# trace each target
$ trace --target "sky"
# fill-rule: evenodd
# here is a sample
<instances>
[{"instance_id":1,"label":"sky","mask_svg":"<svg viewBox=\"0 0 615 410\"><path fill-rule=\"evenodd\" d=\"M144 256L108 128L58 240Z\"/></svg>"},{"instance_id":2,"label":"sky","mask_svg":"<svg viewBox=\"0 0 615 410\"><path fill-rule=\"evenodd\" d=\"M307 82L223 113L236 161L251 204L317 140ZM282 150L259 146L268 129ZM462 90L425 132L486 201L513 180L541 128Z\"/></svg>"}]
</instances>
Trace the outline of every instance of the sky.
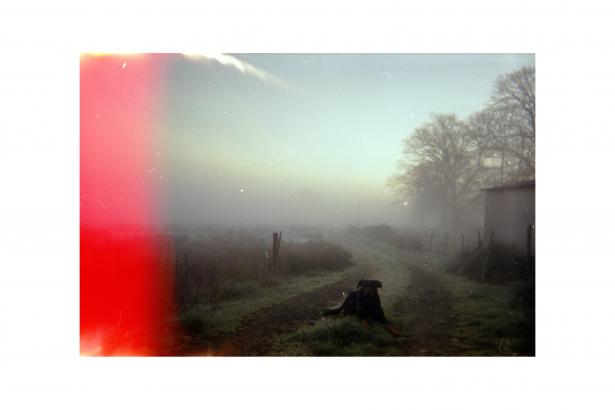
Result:
<instances>
[{"instance_id":1,"label":"sky","mask_svg":"<svg viewBox=\"0 0 615 410\"><path fill-rule=\"evenodd\" d=\"M534 63L534 54L234 54L190 58L178 56L173 58L167 71L165 103L167 116L163 132L167 197L166 223L295 224L329 224L408 223L409 210L402 205L394 205L396 198L385 188L401 157L402 141L429 118L430 113L453 113L463 118L482 108L488 100L496 77Z\"/></svg>"}]
</instances>

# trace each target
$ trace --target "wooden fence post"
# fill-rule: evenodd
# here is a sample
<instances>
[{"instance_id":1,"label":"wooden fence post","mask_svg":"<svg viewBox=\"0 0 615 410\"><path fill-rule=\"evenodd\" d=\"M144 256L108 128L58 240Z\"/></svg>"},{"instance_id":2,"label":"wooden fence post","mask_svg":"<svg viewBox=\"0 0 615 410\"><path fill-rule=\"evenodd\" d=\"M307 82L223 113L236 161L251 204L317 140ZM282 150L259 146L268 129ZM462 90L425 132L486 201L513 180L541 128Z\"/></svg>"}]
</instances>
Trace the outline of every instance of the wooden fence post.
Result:
<instances>
[{"instance_id":1,"label":"wooden fence post","mask_svg":"<svg viewBox=\"0 0 615 410\"><path fill-rule=\"evenodd\" d=\"M531 265L531 252L532 234L533 226L528 224L527 229L527 239L526 244L527 260L527 264L528 270L530 269Z\"/></svg>"},{"instance_id":2,"label":"wooden fence post","mask_svg":"<svg viewBox=\"0 0 615 410\"><path fill-rule=\"evenodd\" d=\"M274 232L273 235L272 260L274 271L274 272L277 276L279 273L279 251L281 240L282 234L281 230L280 232Z\"/></svg>"},{"instance_id":3,"label":"wooden fence post","mask_svg":"<svg viewBox=\"0 0 615 410\"><path fill-rule=\"evenodd\" d=\"M278 257L277 250L278 234L279 233L275 232L271 235L273 236L272 245L272 265L274 274L277 275L277 259Z\"/></svg>"}]
</instances>

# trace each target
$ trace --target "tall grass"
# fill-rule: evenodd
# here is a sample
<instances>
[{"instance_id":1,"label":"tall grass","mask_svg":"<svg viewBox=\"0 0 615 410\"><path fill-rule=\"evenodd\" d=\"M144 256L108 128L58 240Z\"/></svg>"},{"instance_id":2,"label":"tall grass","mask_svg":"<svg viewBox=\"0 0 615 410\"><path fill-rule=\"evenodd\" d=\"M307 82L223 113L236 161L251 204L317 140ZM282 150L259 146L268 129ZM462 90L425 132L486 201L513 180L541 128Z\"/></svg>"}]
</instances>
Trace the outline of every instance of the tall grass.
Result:
<instances>
[{"instance_id":1,"label":"tall grass","mask_svg":"<svg viewBox=\"0 0 615 410\"><path fill-rule=\"evenodd\" d=\"M303 243L282 242L278 269L272 269L271 250L263 238L244 231L229 231L223 234L218 233L208 236L202 236L197 239L187 240L183 237L174 243L175 265L175 289L176 301L180 311L187 311L198 305L208 304L212 305L249 296L260 289L277 285L283 277L298 275L316 270L325 271L335 271L342 270L352 265L352 254L338 245L321 241L310 241Z\"/></svg>"}]
</instances>

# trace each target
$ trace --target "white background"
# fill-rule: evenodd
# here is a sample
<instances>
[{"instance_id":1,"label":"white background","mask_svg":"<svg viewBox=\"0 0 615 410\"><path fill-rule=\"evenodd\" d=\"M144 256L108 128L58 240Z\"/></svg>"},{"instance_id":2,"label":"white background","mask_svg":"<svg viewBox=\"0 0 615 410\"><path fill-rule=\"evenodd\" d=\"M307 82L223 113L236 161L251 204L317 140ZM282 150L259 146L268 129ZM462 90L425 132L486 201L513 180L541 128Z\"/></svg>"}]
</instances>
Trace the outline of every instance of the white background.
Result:
<instances>
[{"instance_id":1,"label":"white background","mask_svg":"<svg viewBox=\"0 0 615 410\"><path fill-rule=\"evenodd\" d=\"M615 208L613 200L613 94L615 90L613 50L613 6L605 1L423 1L312 1L297 5L290 1L169 2L166 6L155 2L100 1L92 5L57 0L50 2L10 1L0 4L0 408L302 408L543 409L613 408L613 374L615 269L613 264ZM78 263L79 55L81 51L172 52L209 51L240 52L536 52L538 119L537 358L83 358L79 357L78 316Z\"/></svg>"}]
</instances>

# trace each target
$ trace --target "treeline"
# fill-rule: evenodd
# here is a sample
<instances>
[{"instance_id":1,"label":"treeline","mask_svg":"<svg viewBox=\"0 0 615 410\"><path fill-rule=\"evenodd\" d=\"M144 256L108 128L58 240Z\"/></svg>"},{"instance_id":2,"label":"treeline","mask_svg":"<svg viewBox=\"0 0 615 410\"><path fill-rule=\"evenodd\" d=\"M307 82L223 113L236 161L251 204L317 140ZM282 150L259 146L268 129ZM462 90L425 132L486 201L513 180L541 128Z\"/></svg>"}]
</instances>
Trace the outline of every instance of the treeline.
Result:
<instances>
[{"instance_id":1,"label":"treeline","mask_svg":"<svg viewBox=\"0 0 615 410\"><path fill-rule=\"evenodd\" d=\"M498 78L493 87L492 95L484 108L465 119L458 118L455 114L437 113L432 115L430 120L414 130L404 142L404 159L401 163L399 172L392 177L390 184L398 193L402 201L409 201L419 215L435 217L441 228L449 231L456 230L465 223L472 223L481 209L480 189L488 186L534 178L535 172L535 68L528 66Z\"/></svg>"}]
</instances>

